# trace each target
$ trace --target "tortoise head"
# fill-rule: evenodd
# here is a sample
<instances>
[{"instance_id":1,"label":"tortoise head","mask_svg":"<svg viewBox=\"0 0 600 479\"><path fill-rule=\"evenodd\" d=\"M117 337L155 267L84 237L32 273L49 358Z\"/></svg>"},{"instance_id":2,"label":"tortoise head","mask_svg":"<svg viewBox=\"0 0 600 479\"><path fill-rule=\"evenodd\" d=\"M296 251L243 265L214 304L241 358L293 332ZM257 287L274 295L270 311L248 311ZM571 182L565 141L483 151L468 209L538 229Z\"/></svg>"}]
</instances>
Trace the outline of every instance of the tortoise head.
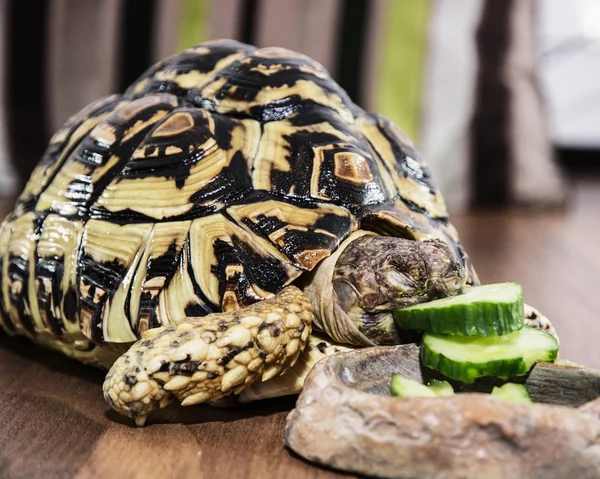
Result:
<instances>
[{"instance_id":1,"label":"tortoise head","mask_svg":"<svg viewBox=\"0 0 600 479\"><path fill-rule=\"evenodd\" d=\"M393 321L392 310L431 300L461 293L467 281L467 274L462 262L445 242L435 239L420 241L388 236L379 236L359 231L343 244L339 252L320 266L307 290L317 313L316 323L336 341L358 345L397 344L403 341Z\"/></svg>"}]
</instances>

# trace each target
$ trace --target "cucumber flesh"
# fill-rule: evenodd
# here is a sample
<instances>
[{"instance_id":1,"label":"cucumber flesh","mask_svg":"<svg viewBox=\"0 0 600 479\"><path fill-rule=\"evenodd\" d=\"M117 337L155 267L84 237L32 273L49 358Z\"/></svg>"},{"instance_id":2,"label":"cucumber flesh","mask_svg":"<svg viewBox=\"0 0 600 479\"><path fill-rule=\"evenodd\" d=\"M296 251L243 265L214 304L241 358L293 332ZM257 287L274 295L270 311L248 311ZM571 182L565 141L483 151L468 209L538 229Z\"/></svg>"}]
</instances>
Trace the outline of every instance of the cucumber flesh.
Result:
<instances>
[{"instance_id":1,"label":"cucumber flesh","mask_svg":"<svg viewBox=\"0 0 600 479\"><path fill-rule=\"evenodd\" d=\"M406 397L438 397L454 395L454 391L451 385L446 381L432 380L429 385L425 385L417 381L408 378L400 374L393 374L390 386L390 390L393 396Z\"/></svg>"},{"instance_id":2,"label":"cucumber flesh","mask_svg":"<svg viewBox=\"0 0 600 479\"><path fill-rule=\"evenodd\" d=\"M390 391L393 396L406 397L437 397L436 393L427 386L414 380L407 378L400 374L393 374L390 385Z\"/></svg>"},{"instance_id":3,"label":"cucumber flesh","mask_svg":"<svg viewBox=\"0 0 600 479\"><path fill-rule=\"evenodd\" d=\"M429 389L435 392L436 396L442 397L445 396L450 396L455 394L455 393L451 385L446 381L444 381L433 379L428 384Z\"/></svg>"},{"instance_id":4,"label":"cucumber flesh","mask_svg":"<svg viewBox=\"0 0 600 479\"><path fill-rule=\"evenodd\" d=\"M424 334L421 349L421 360L423 365L440 372L449 378L470 384L480 377L489 376L505 379L515 376L525 375L537 361L554 362L558 352L558 343L554 337L543 331L528 327L524 327L519 331L507 335L495 337L449 336L428 333Z\"/></svg>"},{"instance_id":5,"label":"cucumber flesh","mask_svg":"<svg viewBox=\"0 0 600 479\"><path fill-rule=\"evenodd\" d=\"M533 402L530 397L524 385L512 383L507 383L500 387L494 387L491 395L511 402L529 404Z\"/></svg>"},{"instance_id":6,"label":"cucumber flesh","mask_svg":"<svg viewBox=\"0 0 600 479\"><path fill-rule=\"evenodd\" d=\"M562 366L566 366L576 368L584 368L585 366L579 363L565 359L560 359L555 363Z\"/></svg>"},{"instance_id":7,"label":"cucumber flesh","mask_svg":"<svg viewBox=\"0 0 600 479\"><path fill-rule=\"evenodd\" d=\"M524 311L522 286L517 283L499 283L469 288L464 294L423 303L403 309L394 310L394 317L398 326L404 329L444 334L464 336L496 336L508 334L520 330L524 325Z\"/></svg>"}]
</instances>

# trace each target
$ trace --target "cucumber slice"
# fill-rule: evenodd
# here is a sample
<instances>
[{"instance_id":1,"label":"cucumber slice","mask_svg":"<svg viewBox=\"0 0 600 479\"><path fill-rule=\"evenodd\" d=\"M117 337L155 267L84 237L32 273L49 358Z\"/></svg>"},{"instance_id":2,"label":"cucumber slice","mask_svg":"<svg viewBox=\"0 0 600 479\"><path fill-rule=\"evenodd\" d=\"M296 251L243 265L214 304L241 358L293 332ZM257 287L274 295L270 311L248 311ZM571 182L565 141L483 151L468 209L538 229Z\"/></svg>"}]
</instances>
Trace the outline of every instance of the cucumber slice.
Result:
<instances>
[{"instance_id":1,"label":"cucumber slice","mask_svg":"<svg viewBox=\"0 0 600 479\"><path fill-rule=\"evenodd\" d=\"M443 381L435 379L432 379L428 384L429 389L435 392L436 396L442 397L445 396L450 396L455 394L454 390L451 385L447 381Z\"/></svg>"},{"instance_id":2,"label":"cucumber slice","mask_svg":"<svg viewBox=\"0 0 600 479\"><path fill-rule=\"evenodd\" d=\"M414 380L407 378L400 374L393 374L390 385L390 391L393 396L406 397L435 397L437 396L435 392L427 386Z\"/></svg>"},{"instance_id":3,"label":"cucumber slice","mask_svg":"<svg viewBox=\"0 0 600 479\"><path fill-rule=\"evenodd\" d=\"M585 366L579 363L565 359L560 359L555 363L562 366L566 366L576 368L585 368Z\"/></svg>"},{"instance_id":4,"label":"cucumber slice","mask_svg":"<svg viewBox=\"0 0 600 479\"><path fill-rule=\"evenodd\" d=\"M513 376L525 375L534 364L542 361L553 362L558 352L558 344L555 338L546 332L528 327L523 327L520 331L507 335L495 337L448 336L426 333L423 337L421 352L421 360L423 365L440 372L447 377L467 383L473 383L478 377L490 376L507 379Z\"/></svg>"},{"instance_id":5,"label":"cucumber slice","mask_svg":"<svg viewBox=\"0 0 600 479\"><path fill-rule=\"evenodd\" d=\"M523 385L519 384L511 383L507 383L500 387L494 387L491 395L511 402L529 404L533 402L530 397L526 389Z\"/></svg>"},{"instance_id":6,"label":"cucumber slice","mask_svg":"<svg viewBox=\"0 0 600 479\"><path fill-rule=\"evenodd\" d=\"M464 336L496 336L508 334L520 330L524 325L523 288L517 283L500 283L469 288L464 294L423 303L403 309L395 310L394 317L398 326L405 329L436 333Z\"/></svg>"},{"instance_id":7,"label":"cucumber slice","mask_svg":"<svg viewBox=\"0 0 600 479\"><path fill-rule=\"evenodd\" d=\"M390 386L390 391L393 396L406 397L438 397L454 395L454 391L451 385L446 381L432 380L428 386L399 374L393 374Z\"/></svg>"}]
</instances>

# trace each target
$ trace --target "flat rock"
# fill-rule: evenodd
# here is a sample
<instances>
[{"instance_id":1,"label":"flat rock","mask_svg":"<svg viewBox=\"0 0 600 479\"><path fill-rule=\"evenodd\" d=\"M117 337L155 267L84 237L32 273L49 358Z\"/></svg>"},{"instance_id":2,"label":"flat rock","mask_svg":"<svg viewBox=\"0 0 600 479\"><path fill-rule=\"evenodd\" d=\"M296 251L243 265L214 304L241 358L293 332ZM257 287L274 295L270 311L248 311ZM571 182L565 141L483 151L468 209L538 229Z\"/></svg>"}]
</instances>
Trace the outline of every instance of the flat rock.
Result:
<instances>
[{"instance_id":1,"label":"flat rock","mask_svg":"<svg viewBox=\"0 0 600 479\"><path fill-rule=\"evenodd\" d=\"M337 469L379 477L428 479L559 478L600 478L600 383L600 373L589 369L539 364L524 381L534 400L542 402L529 405L512 403L477 392L440 398L395 398L388 395L391 373L398 372L415 379L422 379L416 345L394 347L378 347L336 354L319 362L308 377L295 409L288 415L285 433L286 444L294 451L308 460ZM484 390L492 386L483 382L475 386Z\"/></svg>"}]
</instances>

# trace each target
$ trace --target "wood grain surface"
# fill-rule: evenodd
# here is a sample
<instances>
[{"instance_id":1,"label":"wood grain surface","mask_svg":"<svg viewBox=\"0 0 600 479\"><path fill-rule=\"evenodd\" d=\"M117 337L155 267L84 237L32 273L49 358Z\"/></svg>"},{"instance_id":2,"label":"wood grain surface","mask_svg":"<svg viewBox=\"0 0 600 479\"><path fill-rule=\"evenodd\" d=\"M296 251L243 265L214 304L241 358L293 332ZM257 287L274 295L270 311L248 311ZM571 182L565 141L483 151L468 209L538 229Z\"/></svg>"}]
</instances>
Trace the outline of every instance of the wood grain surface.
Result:
<instances>
[{"instance_id":1,"label":"wood grain surface","mask_svg":"<svg viewBox=\"0 0 600 479\"><path fill-rule=\"evenodd\" d=\"M270 400L233 410L215 409L204 406L167 410L153 417L148 426L141 430L108 409L101 395L103 373L43 350L21 339L0 337L0 478L188 478L317 478L340 477L337 473L313 467L294 456L283 446L283 428L287 412L294 406L295 397ZM514 280L524 285L527 300L552 319L562 338L562 356L600 369L600 280L600 180L588 179L575 183L570 208L564 212L483 212L455 215L453 220L483 282ZM4 202L0 207L3 216L10 208L11 202Z\"/></svg>"}]
</instances>

